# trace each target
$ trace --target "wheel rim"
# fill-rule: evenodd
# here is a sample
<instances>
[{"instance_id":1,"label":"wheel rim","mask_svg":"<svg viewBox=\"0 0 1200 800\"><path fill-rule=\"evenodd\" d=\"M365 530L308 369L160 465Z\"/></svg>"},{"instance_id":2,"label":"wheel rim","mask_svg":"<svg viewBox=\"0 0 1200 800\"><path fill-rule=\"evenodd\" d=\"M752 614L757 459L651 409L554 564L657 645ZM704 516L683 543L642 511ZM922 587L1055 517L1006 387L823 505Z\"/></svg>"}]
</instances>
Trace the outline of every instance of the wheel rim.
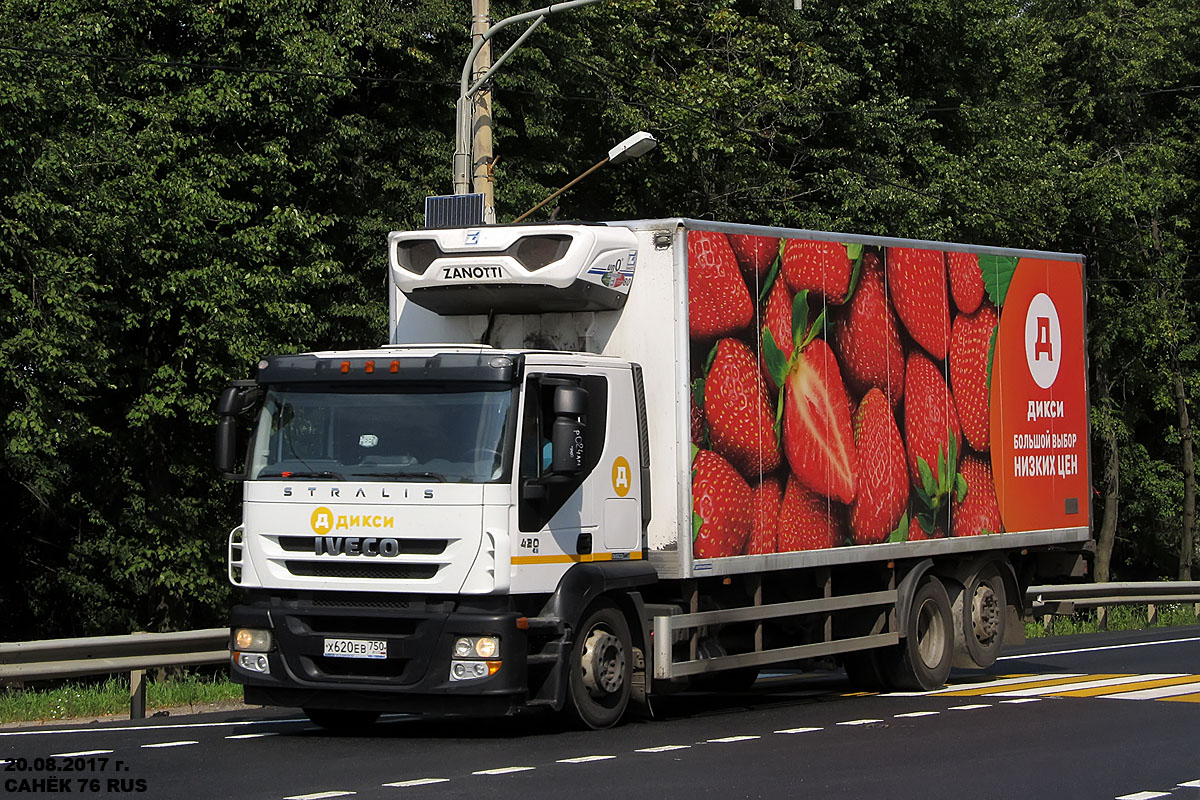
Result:
<instances>
[{"instance_id":1,"label":"wheel rim","mask_svg":"<svg viewBox=\"0 0 1200 800\"><path fill-rule=\"evenodd\" d=\"M990 584L982 583L975 590L972 600L972 616L974 633L978 642L985 645L990 644L996 637L999 627L999 616L998 599Z\"/></svg>"},{"instance_id":2,"label":"wheel rim","mask_svg":"<svg viewBox=\"0 0 1200 800\"><path fill-rule=\"evenodd\" d=\"M917 654L925 666L931 670L936 668L941 662L945 653L947 642L947 630L936 603L931 600L926 600L921 606L918 613L916 633L917 641Z\"/></svg>"},{"instance_id":3,"label":"wheel rim","mask_svg":"<svg viewBox=\"0 0 1200 800\"><path fill-rule=\"evenodd\" d=\"M600 628L594 628L585 641L581 657L581 664L583 676L583 686L591 697L600 698L619 693L625 681L625 657L624 648L619 638L608 631Z\"/></svg>"}]
</instances>

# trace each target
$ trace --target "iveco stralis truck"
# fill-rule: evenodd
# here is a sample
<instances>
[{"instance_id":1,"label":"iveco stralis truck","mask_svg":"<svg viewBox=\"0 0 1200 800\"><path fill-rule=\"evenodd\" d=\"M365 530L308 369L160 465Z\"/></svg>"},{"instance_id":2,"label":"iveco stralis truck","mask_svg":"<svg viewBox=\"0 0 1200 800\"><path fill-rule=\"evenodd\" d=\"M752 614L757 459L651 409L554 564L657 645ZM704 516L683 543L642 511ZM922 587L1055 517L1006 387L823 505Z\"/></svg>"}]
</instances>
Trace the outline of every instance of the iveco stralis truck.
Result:
<instances>
[{"instance_id":1,"label":"iveco stralis truck","mask_svg":"<svg viewBox=\"0 0 1200 800\"><path fill-rule=\"evenodd\" d=\"M245 593L232 619L232 673L249 703L298 707L324 727L362 725L384 712L503 714L534 706L566 711L592 729L615 725L630 706L703 677L706 684L747 685L764 664L838 662L857 686L927 689L944 684L952 665L988 667L1007 640L1020 637L1026 585L1085 573L1090 537L1083 263L1077 255L666 219L602 224L499 225L391 233L389 241L390 344L370 349L265 356L251 379L231 383L219 400L218 468L243 484L243 520L228 536L229 579Z\"/></svg>"}]
</instances>

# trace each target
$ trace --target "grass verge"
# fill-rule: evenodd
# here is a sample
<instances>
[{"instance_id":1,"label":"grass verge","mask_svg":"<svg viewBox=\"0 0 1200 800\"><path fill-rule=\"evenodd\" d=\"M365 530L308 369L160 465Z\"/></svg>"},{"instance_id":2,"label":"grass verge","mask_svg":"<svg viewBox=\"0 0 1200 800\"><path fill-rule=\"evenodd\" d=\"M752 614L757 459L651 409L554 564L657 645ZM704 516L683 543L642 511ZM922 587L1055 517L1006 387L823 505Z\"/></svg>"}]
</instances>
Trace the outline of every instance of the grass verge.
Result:
<instances>
[{"instance_id":1,"label":"grass verge","mask_svg":"<svg viewBox=\"0 0 1200 800\"><path fill-rule=\"evenodd\" d=\"M129 712L129 685L128 676L89 682L70 682L46 689L25 689L7 688L0 691L0 723L41 721L123 714ZM156 709L179 707L240 700L242 696L242 687L231 682L225 676L184 675L175 678L147 683L147 712L151 713Z\"/></svg>"},{"instance_id":2,"label":"grass verge","mask_svg":"<svg viewBox=\"0 0 1200 800\"><path fill-rule=\"evenodd\" d=\"M1148 617L1148 606L1141 605L1110 606L1107 610L1106 631L1135 630L1197 624L1198 620L1194 604L1171 603L1158 605L1156 622L1151 626ZM1049 628L1041 620L1025 622L1026 638L1034 638L1100 632L1097 609L1086 609L1073 615L1053 616Z\"/></svg>"}]
</instances>

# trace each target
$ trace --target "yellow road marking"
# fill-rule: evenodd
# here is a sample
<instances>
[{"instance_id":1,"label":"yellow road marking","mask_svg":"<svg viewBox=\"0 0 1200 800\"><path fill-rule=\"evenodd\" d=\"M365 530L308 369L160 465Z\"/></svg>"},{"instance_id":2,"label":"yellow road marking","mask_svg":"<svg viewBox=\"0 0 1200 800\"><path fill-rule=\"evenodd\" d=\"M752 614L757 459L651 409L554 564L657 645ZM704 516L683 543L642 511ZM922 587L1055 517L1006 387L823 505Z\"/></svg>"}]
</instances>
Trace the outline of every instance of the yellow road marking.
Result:
<instances>
[{"instance_id":1,"label":"yellow road marking","mask_svg":"<svg viewBox=\"0 0 1200 800\"><path fill-rule=\"evenodd\" d=\"M1128 683L1059 692L1054 692L1056 696L1073 697L1088 697L1113 694L1152 688L1156 688L1195 682L1200 689L1200 676L1191 675L1169 678L1164 678Z\"/></svg>"},{"instance_id":2,"label":"yellow road marking","mask_svg":"<svg viewBox=\"0 0 1200 800\"><path fill-rule=\"evenodd\" d=\"M1200 693L1193 693L1195 694L1179 695L1179 696L1160 698L1164 701L1196 703L1200 703Z\"/></svg>"},{"instance_id":3,"label":"yellow road marking","mask_svg":"<svg viewBox=\"0 0 1200 800\"><path fill-rule=\"evenodd\" d=\"M958 697L977 696L1029 689L1085 682L1101 679L1123 677L1129 676L1117 674L1099 674L1095 675L1085 675L1069 678L1062 678L1043 680L1034 680L1027 682L1008 684L997 686L986 686L969 689L937 692L938 696L954 696Z\"/></svg>"}]
</instances>

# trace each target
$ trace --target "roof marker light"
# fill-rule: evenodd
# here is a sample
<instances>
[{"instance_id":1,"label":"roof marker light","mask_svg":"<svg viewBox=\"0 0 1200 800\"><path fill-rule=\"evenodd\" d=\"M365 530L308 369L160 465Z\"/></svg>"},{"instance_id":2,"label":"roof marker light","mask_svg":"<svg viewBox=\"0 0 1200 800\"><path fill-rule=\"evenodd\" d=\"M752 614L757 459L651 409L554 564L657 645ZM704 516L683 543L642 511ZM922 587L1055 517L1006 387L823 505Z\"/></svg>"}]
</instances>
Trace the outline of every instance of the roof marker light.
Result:
<instances>
[{"instance_id":1,"label":"roof marker light","mask_svg":"<svg viewBox=\"0 0 1200 800\"><path fill-rule=\"evenodd\" d=\"M341 363L340 372L346 375L350 370L350 360L346 360Z\"/></svg>"}]
</instances>

